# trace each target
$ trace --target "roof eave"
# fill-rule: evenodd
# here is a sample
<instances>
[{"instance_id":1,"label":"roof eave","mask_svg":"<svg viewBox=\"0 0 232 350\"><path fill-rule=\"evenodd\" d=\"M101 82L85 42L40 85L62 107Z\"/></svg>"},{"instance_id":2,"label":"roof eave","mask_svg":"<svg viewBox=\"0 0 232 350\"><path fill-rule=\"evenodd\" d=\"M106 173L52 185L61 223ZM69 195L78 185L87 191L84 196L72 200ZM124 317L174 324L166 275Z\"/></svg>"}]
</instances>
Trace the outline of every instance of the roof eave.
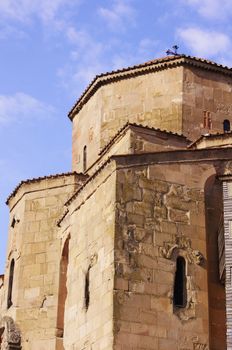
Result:
<instances>
[{"instance_id":1,"label":"roof eave","mask_svg":"<svg viewBox=\"0 0 232 350\"><path fill-rule=\"evenodd\" d=\"M141 75L145 73L148 74L157 71L169 68L173 68L178 66L185 65L196 66L208 70L215 71L229 75L232 75L232 69L222 65L206 60L190 56L180 55L178 56L172 56L147 62L142 64L131 67L125 68L115 71L105 73L96 76L88 86L81 96L74 105L68 114L69 119L72 121L74 117L82 108L87 102L90 98L101 86L117 81L124 79Z\"/></svg>"}]
</instances>

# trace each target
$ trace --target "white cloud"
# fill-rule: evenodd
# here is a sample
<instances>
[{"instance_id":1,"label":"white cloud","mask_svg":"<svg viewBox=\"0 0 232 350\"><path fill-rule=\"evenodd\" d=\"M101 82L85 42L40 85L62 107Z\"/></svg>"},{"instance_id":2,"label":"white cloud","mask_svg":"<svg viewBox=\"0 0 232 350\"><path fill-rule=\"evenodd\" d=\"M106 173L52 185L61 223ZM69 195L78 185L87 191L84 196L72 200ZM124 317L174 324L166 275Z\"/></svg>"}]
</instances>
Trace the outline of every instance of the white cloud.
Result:
<instances>
[{"instance_id":1,"label":"white cloud","mask_svg":"<svg viewBox=\"0 0 232 350\"><path fill-rule=\"evenodd\" d=\"M177 29L177 34L178 38L182 39L185 45L191 50L192 54L199 56L207 57L214 56L219 54L226 53L231 47L231 42L229 37L225 34L220 32L207 30L203 30L199 28L193 27L181 29Z\"/></svg>"},{"instance_id":2,"label":"white cloud","mask_svg":"<svg viewBox=\"0 0 232 350\"><path fill-rule=\"evenodd\" d=\"M64 6L71 5L79 3L78 0L71 1L73 0L2 0L0 3L0 18L5 18L22 22L27 22L31 20L34 16L41 19L46 22L54 20L57 15L59 10Z\"/></svg>"},{"instance_id":3,"label":"white cloud","mask_svg":"<svg viewBox=\"0 0 232 350\"><path fill-rule=\"evenodd\" d=\"M135 14L136 14L135 10L129 3L129 1L123 0L115 0L113 5L110 9L108 8L103 7L99 8L99 13L101 17L105 19L109 27L113 30L118 31L125 28L128 23L130 23L134 24L135 22Z\"/></svg>"},{"instance_id":4,"label":"white cloud","mask_svg":"<svg viewBox=\"0 0 232 350\"><path fill-rule=\"evenodd\" d=\"M64 87L73 93L74 96L81 93L85 86L94 78L96 74L99 74L106 70L107 65L107 61L105 57L108 50L108 45L94 39L92 35L84 30L77 30L72 26L66 28L66 36L68 40L72 45L72 49L70 53L70 60L67 65L59 69L57 73Z\"/></svg>"},{"instance_id":5,"label":"white cloud","mask_svg":"<svg viewBox=\"0 0 232 350\"><path fill-rule=\"evenodd\" d=\"M138 42L137 45L133 46L126 42L122 42L121 40L112 40L104 42L97 41L91 34L83 30L78 31L73 27L69 27L66 32L67 37L73 48L70 54L70 60L67 65L59 69L57 73L64 87L75 97L83 92L84 88L88 85L95 76L102 73L134 65L154 58L159 41L147 37Z\"/></svg>"},{"instance_id":6,"label":"white cloud","mask_svg":"<svg viewBox=\"0 0 232 350\"><path fill-rule=\"evenodd\" d=\"M202 16L209 19L216 19L221 20L228 16L228 15L232 14L232 11L231 0L188 0L184 2L184 3L189 5L195 8L201 16Z\"/></svg>"},{"instance_id":7,"label":"white cloud","mask_svg":"<svg viewBox=\"0 0 232 350\"><path fill-rule=\"evenodd\" d=\"M0 125L4 124L8 124L14 122L25 122L25 120L31 120L45 118L49 118L55 114L55 109L50 105L44 103L31 96L21 92L19 92L13 95L0 95Z\"/></svg>"},{"instance_id":8,"label":"white cloud","mask_svg":"<svg viewBox=\"0 0 232 350\"><path fill-rule=\"evenodd\" d=\"M71 52L71 56L75 59L79 58L79 54L83 54L85 52L87 56L93 58L100 53L103 48L103 45L99 42L93 39L93 38L89 33L84 30L77 30L72 26L70 26L66 28L66 36L68 40L73 46L73 51Z\"/></svg>"}]
</instances>

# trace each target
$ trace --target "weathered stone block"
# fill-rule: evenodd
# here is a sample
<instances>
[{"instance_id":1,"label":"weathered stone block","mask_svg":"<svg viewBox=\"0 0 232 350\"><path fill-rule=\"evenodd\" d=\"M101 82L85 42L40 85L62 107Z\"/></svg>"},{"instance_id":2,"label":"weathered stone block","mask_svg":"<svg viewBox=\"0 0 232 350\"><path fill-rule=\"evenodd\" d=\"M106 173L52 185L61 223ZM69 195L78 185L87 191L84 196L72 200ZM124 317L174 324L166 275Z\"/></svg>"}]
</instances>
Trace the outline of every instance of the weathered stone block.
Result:
<instances>
[{"instance_id":1,"label":"weathered stone block","mask_svg":"<svg viewBox=\"0 0 232 350\"><path fill-rule=\"evenodd\" d=\"M189 212L187 211L182 210L174 209L169 208L169 219L174 222L180 222L184 223L189 224L189 220L190 220L189 216Z\"/></svg>"}]
</instances>

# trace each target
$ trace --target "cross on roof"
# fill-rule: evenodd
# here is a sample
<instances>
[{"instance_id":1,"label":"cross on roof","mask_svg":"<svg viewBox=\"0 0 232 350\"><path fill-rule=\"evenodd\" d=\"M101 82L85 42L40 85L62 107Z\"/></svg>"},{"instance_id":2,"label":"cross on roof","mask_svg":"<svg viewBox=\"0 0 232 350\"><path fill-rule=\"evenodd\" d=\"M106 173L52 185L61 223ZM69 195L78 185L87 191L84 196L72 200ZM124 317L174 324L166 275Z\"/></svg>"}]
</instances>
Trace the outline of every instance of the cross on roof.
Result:
<instances>
[{"instance_id":1,"label":"cross on roof","mask_svg":"<svg viewBox=\"0 0 232 350\"><path fill-rule=\"evenodd\" d=\"M180 48L176 45L173 45L172 48L172 50L168 49L166 52L167 55L178 55L180 54L176 51Z\"/></svg>"}]
</instances>

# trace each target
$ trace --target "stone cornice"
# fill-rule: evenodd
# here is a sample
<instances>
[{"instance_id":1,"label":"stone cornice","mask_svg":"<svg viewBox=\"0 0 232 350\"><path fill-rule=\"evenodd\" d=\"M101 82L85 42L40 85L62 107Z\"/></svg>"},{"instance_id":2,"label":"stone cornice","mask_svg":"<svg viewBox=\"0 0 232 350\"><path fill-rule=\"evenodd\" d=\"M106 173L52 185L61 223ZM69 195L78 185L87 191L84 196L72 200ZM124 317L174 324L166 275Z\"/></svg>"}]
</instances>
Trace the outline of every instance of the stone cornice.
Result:
<instances>
[{"instance_id":1,"label":"stone cornice","mask_svg":"<svg viewBox=\"0 0 232 350\"><path fill-rule=\"evenodd\" d=\"M23 186L32 184L39 183L43 181L52 180L58 180L56 179L71 177L71 176L76 177L80 180L84 182L88 177L88 176L81 173L71 172L66 172L68 173L64 173L51 175L35 178L24 180L20 182L8 197L6 201L6 204L9 205L9 204L12 199L12 198L16 196L18 192Z\"/></svg>"},{"instance_id":2,"label":"stone cornice","mask_svg":"<svg viewBox=\"0 0 232 350\"><path fill-rule=\"evenodd\" d=\"M108 158L96 171L93 175L89 177L85 183L66 201L65 206L68 207L76 198L83 190L87 184L93 180L100 173L101 173L108 164L114 161L116 162L116 169L133 167L136 166L144 166L156 164L161 164L196 163L194 162L203 163L210 163L215 162L226 161L224 162L232 161L232 148L214 148L212 149L188 150L178 150L163 152L157 152L137 154L123 155L115 155ZM59 223L62 221L61 219Z\"/></svg>"},{"instance_id":3,"label":"stone cornice","mask_svg":"<svg viewBox=\"0 0 232 350\"><path fill-rule=\"evenodd\" d=\"M217 72L227 75L232 75L232 69L226 66L221 65L211 61L191 56L181 55L175 56L169 56L162 58L153 60L145 63L122 69L97 75L93 80L88 86L81 96L74 105L68 114L68 116L72 121L75 116L95 93L100 87L114 82L135 77L141 75L152 73L158 71L176 67L181 66L192 66L200 68L205 70Z\"/></svg>"}]
</instances>

